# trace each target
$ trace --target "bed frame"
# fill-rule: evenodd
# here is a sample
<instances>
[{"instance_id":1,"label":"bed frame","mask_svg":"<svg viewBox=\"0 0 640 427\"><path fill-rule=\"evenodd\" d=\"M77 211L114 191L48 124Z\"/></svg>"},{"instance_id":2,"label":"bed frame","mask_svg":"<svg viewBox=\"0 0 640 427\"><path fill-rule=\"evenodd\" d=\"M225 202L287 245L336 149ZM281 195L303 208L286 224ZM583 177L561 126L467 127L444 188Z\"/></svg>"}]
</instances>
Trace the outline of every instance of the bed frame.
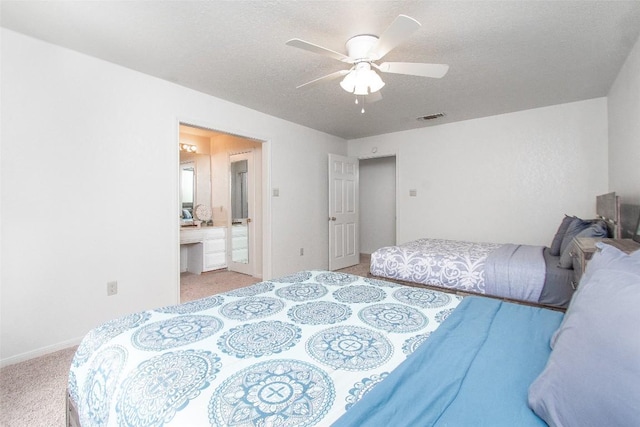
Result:
<instances>
[{"instance_id":1,"label":"bed frame","mask_svg":"<svg viewBox=\"0 0 640 427\"><path fill-rule=\"evenodd\" d=\"M598 218L606 222L613 239L625 239L632 238L636 230L637 222L640 215L640 205L622 203L619 196L614 192L604 194L596 197L596 213Z\"/></svg>"},{"instance_id":2,"label":"bed frame","mask_svg":"<svg viewBox=\"0 0 640 427\"><path fill-rule=\"evenodd\" d=\"M521 300L513 299L486 294L476 293L477 292L464 291L442 287L419 283L384 277L378 276L368 273L367 277L378 280L382 280L412 287L429 289L435 291L461 296L479 296L493 299L497 299L506 302L522 305L537 307L556 311L565 312L566 308L556 306Z\"/></svg>"},{"instance_id":3,"label":"bed frame","mask_svg":"<svg viewBox=\"0 0 640 427\"><path fill-rule=\"evenodd\" d=\"M638 219L640 216L640 205L628 204L621 204L620 209L620 229L621 233L620 238L627 239L633 238L636 232L636 228L638 223Z\"/></svg>"},{"instance_id":4,"label":"bed frame","mask_svg":"<svg viewBox=\"0 0 640 427\"><path fill-rule=\"evenodd\" d=\"M79 415L75 406L70 396L67 390L66 397L66 422L65 427L81 427L79 419Z\"/></svg>"},{"instance_id":5,"label":"bed frame","mask_svg":"<svg viewBox=\"0 0 640 427\"><path fill-rule=\"evenodd\" d=\"M611 192L596 197L596 214L598 218L603 220L606 224L613 239L621 239L621 207L620 198L615 192Z\"/></svg>"}]
</instances>

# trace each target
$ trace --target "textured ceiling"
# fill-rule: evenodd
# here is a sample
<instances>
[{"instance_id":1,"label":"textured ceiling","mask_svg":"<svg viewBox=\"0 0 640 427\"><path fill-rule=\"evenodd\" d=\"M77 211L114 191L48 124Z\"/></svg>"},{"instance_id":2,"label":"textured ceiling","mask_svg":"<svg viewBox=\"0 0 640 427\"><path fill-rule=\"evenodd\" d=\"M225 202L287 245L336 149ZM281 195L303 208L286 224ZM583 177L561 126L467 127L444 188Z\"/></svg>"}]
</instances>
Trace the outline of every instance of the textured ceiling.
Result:
<instances>
[{"instance_id":1,"label":"textured ceiling","mask_svg":"<svg viewBox=\"0 0 640 427\"><path fill-rule=\"evenodd\" d=\"M57 44L318 130L349 139L605 96L640 33L640 1L317 1L1 1L1 23L4 27ZM381 34L399 13L411 16L422 24L421 29L383 58L388 61L442 63L451 65L449 72L442 80L383 73L383 100L367 105L364 115L354 103L353 96L341 90L338 79L305 89L296 90L295 86L346 67L342 62L284 45L290 38L300 38L343 53L345 41L356 34ZM417 117L444 111L446 116L432 122L416 121Z\"/></svg>"}]
</instances>

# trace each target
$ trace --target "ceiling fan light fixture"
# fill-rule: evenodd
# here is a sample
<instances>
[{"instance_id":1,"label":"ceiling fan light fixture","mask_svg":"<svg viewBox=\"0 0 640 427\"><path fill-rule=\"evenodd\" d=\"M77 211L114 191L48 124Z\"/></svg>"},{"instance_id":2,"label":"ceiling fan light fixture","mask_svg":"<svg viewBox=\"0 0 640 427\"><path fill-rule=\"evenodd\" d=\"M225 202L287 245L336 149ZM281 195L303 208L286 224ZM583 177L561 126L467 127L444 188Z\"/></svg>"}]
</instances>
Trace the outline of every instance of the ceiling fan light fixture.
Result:
<instances>
[{"instance_id":1,"label":"ceiling fan light fixture","mask_svg":"<svg viewBox=\"0 0 640 427\"><path fill-rule=\"evenodd\" d=\"M360 95L364 96L369 94L369 91L368 84L362 80L356 82L353 93L356 95Z\"/></svg>"},{"instance_id":2,"label":"ceiling fan light fixture","mask_svg":"<svg viewBox=\"0 0 640 427\"><path fill-rule=\"evenodd\" d=\"M369 84L370 93L373 93L379 91L385 84L384 82L378 74L373 70L369 70L369 81L368 86Z\"/></svg>"},{"instance_id":3,"label":"ceiling fan light fixture","mask_svg":"<svg viewBox=\"0 0 640 427\"><path fill-rule=\"evenodd\" d=\"M345 91L359 95L367 95L379 91L385 84L380 77L371 67L369 63L364 62L357 65L355 69L349 72L341 82L340 85Z\"/></svg>"},{"instance_id":4,"label":"ceiling fan light fixture","mask_svg":"<svg viewBox=\"0 0 640 427\"><path fill-rule=\"evenodd\" d=\"M350 93L353 93L355 89L356 81L355 71L350 71L344 78L340 83L340 86L346 91Z\"/></svg>"}]
</instances>

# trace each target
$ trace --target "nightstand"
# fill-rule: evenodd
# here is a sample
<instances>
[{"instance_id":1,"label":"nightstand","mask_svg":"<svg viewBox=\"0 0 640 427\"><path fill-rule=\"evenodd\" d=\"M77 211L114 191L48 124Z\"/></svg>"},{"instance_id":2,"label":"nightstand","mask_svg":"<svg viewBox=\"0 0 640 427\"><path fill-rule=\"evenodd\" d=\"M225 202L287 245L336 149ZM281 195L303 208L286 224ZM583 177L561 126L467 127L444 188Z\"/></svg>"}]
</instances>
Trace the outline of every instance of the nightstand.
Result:
<instances>
[{"instance_id":1,"label":"nightstand","mask_svg":"<svg viewBox=\"0 0 640 427\"><path fill-rule=\"evenodd\" d=\"M574 278L573 287L576 288L585 270L587 262L591 259L596 250L595 244L601 241L612 246L613 246L626 253L630 253L640 249L640 244L630 239L593 238L583 237L585 238L575 238L573 242L573 248L571 251L571 256L573 260Z\"/></svg>"}]
</instances>

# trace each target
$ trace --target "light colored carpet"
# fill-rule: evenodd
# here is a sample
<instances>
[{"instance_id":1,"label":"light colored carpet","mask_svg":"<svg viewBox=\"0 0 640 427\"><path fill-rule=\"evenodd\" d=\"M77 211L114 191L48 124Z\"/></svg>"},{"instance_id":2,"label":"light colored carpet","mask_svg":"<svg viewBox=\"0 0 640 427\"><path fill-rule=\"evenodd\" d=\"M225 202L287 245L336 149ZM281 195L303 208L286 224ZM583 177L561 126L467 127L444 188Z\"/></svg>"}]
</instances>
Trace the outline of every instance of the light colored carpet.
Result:
<instances>
[{"instance_id":1,"label":"light colored carpet","mask_svg":"<svg viewBox=\"0 0 640 427\"><path fill-rule=\"evenodd\" d=\"M77 346L73 347L0 369L0 427L61 427L65 425L65 399L69 367ZM257 283L259 279L242 274L225 271L215 271L199 275L185 274L181 275L181 302L186 302ZM363 255L360 264L339 271L366 277L369 271L369 258Z\"/></svg>"},{"instance_id":2,"label":"light colored carpet","mask_svg":"<svg viewBox=\"0 0 640 427\"><path fill-rule=\"evenodd\" d=\"M212 295L222 293L259 282L259 279L243 274L222 270L217 271L207 272L200 275L188 273L181 273L181 302L186 302L191 301Z\"/></svg>"},{"instance_id":3,"label":"light colored carpet","mask_svg":"<svg viewBox=\"0 0 640 427\"><path fill-rule=\"evenodd\" d=\"M68 374L71 361L77 347L73 347L0 369L0 425L7 427L44 427L65 426L65 394Z\"/></svg>"}]
</instances>

